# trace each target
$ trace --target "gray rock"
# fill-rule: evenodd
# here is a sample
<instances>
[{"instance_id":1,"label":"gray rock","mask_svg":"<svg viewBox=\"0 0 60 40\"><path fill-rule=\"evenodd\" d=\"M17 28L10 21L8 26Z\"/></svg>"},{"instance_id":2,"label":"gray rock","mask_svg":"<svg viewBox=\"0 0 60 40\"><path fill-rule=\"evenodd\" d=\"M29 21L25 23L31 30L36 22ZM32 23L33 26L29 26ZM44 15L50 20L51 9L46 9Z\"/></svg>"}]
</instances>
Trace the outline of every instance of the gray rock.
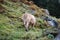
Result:
<instances>
[{"instance_id":1,"label":"gray rock","mask_svg":"<svg viewBox=\"0 0 60 40\"><path fill-rule=\"evenodd\" d=\"M60 34L58 34L55 38L54 40L60 40Z\"/></svg>"},{"instance_id":2,"label":"gray rock","mask_svg":"<svg viewBox=\"0 0 60 40\"><path fill-rule=\"evenodd\" d=\"M50 15L48 10L46 9L45 8L45 13L48 15Z\"/></svg>"},{"instance_id":3,"label":"gray rock","mask_svg":"<svg viewBox=\"0 0 60 40\"><path fill-rule=\"evenodd\" d=\"M54 20L51 18L47 17L43 20L46 20L50 26L57 27L58 27L58 23Z\"/></svg>"}]
</instances>

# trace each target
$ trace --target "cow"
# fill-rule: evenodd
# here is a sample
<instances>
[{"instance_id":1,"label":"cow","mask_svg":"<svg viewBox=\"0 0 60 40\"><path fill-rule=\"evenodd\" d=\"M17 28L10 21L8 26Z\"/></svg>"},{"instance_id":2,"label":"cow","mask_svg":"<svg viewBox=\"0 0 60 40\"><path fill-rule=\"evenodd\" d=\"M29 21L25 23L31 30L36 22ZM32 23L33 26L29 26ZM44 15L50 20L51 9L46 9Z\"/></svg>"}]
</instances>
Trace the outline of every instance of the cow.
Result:
<instances>
[{"instance_id":1,"label":"cow","mask_svg":"<svg viewBox=\"0 0 60 40\"><path fill-rule=\"evenodd\" d=\"M24 25L26 29L26 31L28 31L29 25L32 24L33 26L33 28L36 23L36 19L33 15L28 13L29 12L25 12L22 16L22 18Z\"/></svg>"}]
</instances>

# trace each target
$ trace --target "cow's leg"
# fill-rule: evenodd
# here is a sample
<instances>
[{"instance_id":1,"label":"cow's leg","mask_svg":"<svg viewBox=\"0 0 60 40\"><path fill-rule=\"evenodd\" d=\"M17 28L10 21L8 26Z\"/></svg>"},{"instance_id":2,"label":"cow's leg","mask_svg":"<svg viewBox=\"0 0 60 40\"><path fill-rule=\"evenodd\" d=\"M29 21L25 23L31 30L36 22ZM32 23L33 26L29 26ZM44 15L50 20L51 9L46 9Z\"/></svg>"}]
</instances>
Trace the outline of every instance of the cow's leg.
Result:
<instances>
[{"instance_id":1,"label":"cow's leg","mask_svg":"<svg viewBox=\"0 0 60 40\"><path fill-rule=\"evenodd\" d=\"M28 31L29 23L30 22L26 22L25 25L26 31Z\"/></svg>"},{"instance_id":2,"label":"cow's leg","mask_svg":"<svg viewBox=\"0 0 60 40\"><path fill-rule=\"evenodd\" d=\"M25 20L24 22L24 26L26 24Z\"/></svg>"}]
</instances>

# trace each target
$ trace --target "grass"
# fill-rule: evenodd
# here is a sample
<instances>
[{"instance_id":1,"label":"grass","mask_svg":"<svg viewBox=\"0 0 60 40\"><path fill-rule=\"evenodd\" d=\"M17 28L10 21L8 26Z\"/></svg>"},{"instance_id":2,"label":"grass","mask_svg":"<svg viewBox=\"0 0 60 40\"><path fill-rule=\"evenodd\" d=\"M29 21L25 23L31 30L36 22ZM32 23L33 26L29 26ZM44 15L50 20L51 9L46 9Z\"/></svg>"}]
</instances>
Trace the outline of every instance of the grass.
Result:
<instances>
[{"instance_id":1,"label":"grass","mask_svg":"<svg viewBox=\"0 0 60 40\"><path fill-rule=\"evenodd\" d=\"M23 3L16 3L6 0L5 1L5 3L4 4L0 4L5 8L5 12L2 14L0 14L0 40L51 40L53 39L49 39L48 36L43 36L43 31L45 30L42 30L45 29L47 27L45 26L44 25L44 21L42 19L38 18L37 21L38 24L35 25L37 26L33 28L29 28L31 29L27 32L25 31L25 27L24 26L22 21L21 23L21 19L18 18L22 16L21 15L25 12L30 11L29 6ZM42 27L44 28L42 29L41 26ZM13 17L15 18L12 18ZM17 17L17 18L16 19L16 17Z\"/></svg>"}]
</instances>

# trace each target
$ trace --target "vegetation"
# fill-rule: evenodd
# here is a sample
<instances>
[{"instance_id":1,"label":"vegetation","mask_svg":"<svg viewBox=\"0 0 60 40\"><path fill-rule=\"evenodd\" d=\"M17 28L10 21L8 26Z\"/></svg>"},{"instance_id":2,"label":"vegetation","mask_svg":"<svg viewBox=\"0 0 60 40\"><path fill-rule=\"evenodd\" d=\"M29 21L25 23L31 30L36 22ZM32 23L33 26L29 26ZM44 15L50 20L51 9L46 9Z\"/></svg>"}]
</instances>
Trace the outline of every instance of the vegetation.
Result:
<instances>
[{"instance_id":1,"label":"vegetation","mask_svg":"<svg viewBox=\"0 0 60 40\"><path fill-rule=\"evenodd\" d=\"M34 28L30 28L30 29L27 33L25 30L23 23L20 18L24 12L30 12L31 10L29 7L29 5L27 5L21 2L17 2L15 3L11 1L7 0L5 0L3 4L0 4L3 8L4 7L5 12L4 10L4 12L0 12L0 40L53 40L54 38L54 36L52 34L46 35L47 33L46 34L45 30L48 30L48 32L53 32L53 33L57 31L49 29L53 27L47 26L46 27L45 21L39 17L37 17L37 23L35 27ZM46 14L43 14L43 12L42 12L40 8L37 7L36 9L40 9L35 11L37 11L37 14L40 15L38 13L42 13L41 15L39 16L44 15ZM47 25L48 25L48 24L47 23Z\"/></svg>"}]
</instances>

